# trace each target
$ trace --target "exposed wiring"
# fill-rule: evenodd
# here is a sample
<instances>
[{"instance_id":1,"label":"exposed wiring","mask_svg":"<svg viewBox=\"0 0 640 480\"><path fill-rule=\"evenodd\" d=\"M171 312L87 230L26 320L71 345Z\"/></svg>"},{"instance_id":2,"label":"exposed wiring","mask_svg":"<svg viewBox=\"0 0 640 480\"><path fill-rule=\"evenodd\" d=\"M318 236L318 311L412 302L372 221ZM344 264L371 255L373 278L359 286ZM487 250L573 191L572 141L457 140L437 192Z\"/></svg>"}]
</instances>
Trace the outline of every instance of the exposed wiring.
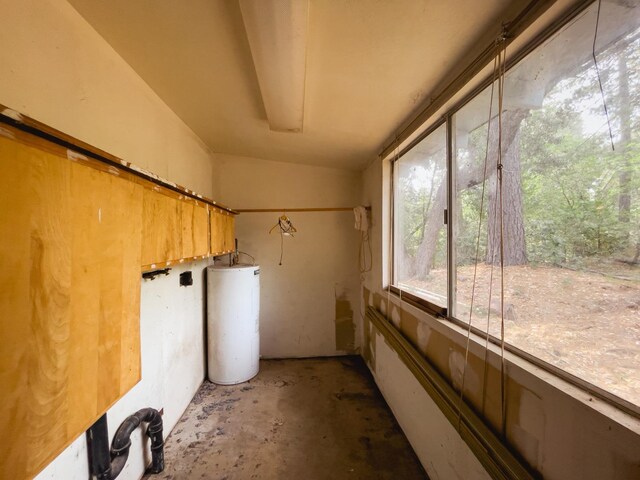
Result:
<instances>
[{"instance_id":1,"label":"exposed wiring","mask_svg":"<svg viewBox=\"0 0 640 480\"><path fill-rule=\"evenodd\" d=\"M283 244L284 239L284 235L282 231L280 233L280 240L281 240L280 244L281 246L280 251L279 266L282 266L282 262L284 249L284 242Z\"/></svg>"},{"instance_id":2,"label":"exposed wiring","mask_svg":"<svg viewBox=\"0 0 640 480\"><path fill-rule=\"evenodd\" d=\"M360 273L362 274L370 272L372 269L372 250L371 243L370 234L369 230L365 231L361 231L361 237L359 249L359 261ZM367 263L367 249L368 253L369 260Z\"/></svg>"},{"instance_id":3,"label":"exposed wiring","mask_svg":"<svg viewBox=\"0 0 640 480\"><path fill-rule=\"evenodd\" d=\"M254 259L256 258L251 255L247 253L242 251L238 251L238 254L242 254L250 258L251 258L252 262L252 266L255 266L256 260Z\"/></svg>"}]
</instances>

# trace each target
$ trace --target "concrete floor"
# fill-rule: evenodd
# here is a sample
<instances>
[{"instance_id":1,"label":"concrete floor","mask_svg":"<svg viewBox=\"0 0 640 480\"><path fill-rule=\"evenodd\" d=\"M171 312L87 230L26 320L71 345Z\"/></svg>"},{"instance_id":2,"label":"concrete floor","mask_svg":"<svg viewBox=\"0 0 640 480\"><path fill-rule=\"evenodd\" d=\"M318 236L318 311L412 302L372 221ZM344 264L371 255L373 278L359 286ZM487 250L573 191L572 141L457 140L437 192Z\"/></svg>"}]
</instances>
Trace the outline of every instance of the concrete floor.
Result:
<instances>
[{"instance_id":1,"label":"concrete floor","mask_svg":"<svg viewBox=\"0 0 640 480\"><path fill-rule=\"evenodd\" d=\"M205 381L170 436L165 447L166 468L162 474L144 477L150 479L263 479L348 480L363 479L427 479L426 474L376 386L361 357L339 357L326 359L262 360L258 376L246 383L233 386L218 386Z\"/></svg>"}]
</instances>

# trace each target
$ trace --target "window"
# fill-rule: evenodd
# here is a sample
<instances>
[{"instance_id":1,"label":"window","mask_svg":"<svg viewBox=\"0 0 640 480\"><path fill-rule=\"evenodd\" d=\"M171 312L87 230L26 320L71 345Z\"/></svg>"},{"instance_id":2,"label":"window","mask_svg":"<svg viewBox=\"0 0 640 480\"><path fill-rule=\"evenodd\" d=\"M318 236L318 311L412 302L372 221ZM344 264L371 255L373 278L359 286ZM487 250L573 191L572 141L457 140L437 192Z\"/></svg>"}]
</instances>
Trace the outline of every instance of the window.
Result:
<instances>
[{"instance_id":1,"label":"window","mask_svg":"<svg viewBox=\"0 0 640 480\"><path fill-rule=\"evenodd\" d=\"M523 353L555 371L565 371L596 391L638 412L640 389L640 1L602 3L595 51L600 73L594 64L592 51L598 4L593 4L506 73L501 116L502 164L502 204L499 199L496 173L499 125L497 88L490 85L446 116L451 128L452 206L439 199L447 179L446 125L441 126L398 159L394 166L394 285L435 303L448 305L448 318L471 326L481 335L488 331L495 341L500 335L502 316L505 321L505 340L516 353ZM442 220L446 208L454 225L449 243ZM451 271L447 271L447 251L454 260Z\"/></svg>"},{"instance_id":2,"label":"window","mask_svg":"<svg viewBox=\"0 0 640 480\"><path fill-rule=\"evenodd\" d=\"M447 235L444 220L444 211L447 199L447 180L446 125L443 124L425 138L418 144L394 163L394 284L403 290L412 293L441 307L447 307Z\"/></svg>"}]
</instances>

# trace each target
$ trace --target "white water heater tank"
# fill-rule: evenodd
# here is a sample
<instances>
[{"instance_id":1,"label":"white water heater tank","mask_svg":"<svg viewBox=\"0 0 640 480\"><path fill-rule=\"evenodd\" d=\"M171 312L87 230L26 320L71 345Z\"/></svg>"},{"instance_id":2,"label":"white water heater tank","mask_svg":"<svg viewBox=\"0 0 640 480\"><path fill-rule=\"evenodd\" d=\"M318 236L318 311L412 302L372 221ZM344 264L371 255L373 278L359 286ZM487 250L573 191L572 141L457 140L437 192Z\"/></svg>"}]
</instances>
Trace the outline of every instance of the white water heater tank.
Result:
<instances>
[{"instance_id":1,"label":"white water heater tank","mask_svg":"<svg viewBox=\"0 0 640 480\"><path fill-rule=\"evenodd\" d=\"M260 295L259 276L260 271L258 266L237 265L231 267L214 265L207 267L207 316L208 338L208 379L216 384L229 385L241 383L250 379L258 373L259 365L259 299Z\"/></svg>"}]
</instances>

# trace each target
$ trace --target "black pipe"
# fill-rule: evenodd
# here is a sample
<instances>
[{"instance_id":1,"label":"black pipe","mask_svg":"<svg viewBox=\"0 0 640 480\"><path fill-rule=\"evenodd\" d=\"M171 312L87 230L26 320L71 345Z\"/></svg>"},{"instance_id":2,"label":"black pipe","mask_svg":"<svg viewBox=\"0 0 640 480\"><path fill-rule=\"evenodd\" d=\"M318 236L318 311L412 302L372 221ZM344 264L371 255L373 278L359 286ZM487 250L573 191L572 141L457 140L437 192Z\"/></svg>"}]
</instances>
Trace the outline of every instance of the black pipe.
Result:
<instances>
[{"instance_id":1,"label":"black pipe","mask_svg":"<svg viewBox=\"0 0 640 480\"><path fill-rule=\"evenodd\" d=\"M92 477L98 480L112 480L111 467L111 460L109 450L109 442L107 420L106 414L104 414L94 423L86 433L90 470Z\"/></svg>"},{"instance_id":2,"label":"black pipe","mask_svg":"<svg viewBox=\"0 0 640 480\"><path fill-rule=\"evenodd\" d=\"M131 445L130 436L135 429L143 422L149 422L146 433L151 438L152 465L148 468L149 473L159 473L163 471L164 467L164 455L163 448L164 444L162 434L163 425L161 416L157 410L150 408L144 408L124 420L116 432L111 447L111 465L114 479L118 476L125 464L129 453L129 449Z\"/></svg>"},{"instance_id":3,"label":"black pipe","mask_svg":"<svg viewBox=\"0 0 640 480\"><path fill-rule=\"evenodd\" d=\"M106 413L87 431L91 475L98 480L113 480L120 474L126 463L131 445L130 435L143 423L148 423L146 434L150 437L151 443L152 463L147 472L155 474L162 472L164 468L163 436L162 432L163 426L161 414L156 410L151 408L144 408L126 418L119 427L113 439L110 450L109 449Z\"/></svg>"}]
</instances>

